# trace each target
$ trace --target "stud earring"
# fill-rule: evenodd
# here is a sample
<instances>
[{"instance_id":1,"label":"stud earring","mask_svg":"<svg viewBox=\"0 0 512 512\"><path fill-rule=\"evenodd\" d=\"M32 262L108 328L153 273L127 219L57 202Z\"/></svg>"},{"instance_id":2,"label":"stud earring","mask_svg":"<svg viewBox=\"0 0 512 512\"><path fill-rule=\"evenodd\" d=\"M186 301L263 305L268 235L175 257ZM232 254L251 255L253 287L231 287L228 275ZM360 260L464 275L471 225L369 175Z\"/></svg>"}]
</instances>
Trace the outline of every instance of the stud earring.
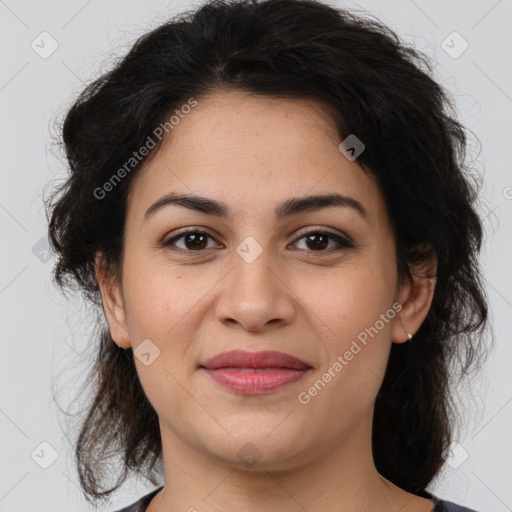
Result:
<instances>
[{"instance_id":1,"label":"stud earring","mask_svg":"<svg viewBox=\"0 0 512 512\"><path fill-rule=\"evenodd\" d=\"M408 332L407 333L409 341L413 336Z\"/></svg>"}]
</instances>

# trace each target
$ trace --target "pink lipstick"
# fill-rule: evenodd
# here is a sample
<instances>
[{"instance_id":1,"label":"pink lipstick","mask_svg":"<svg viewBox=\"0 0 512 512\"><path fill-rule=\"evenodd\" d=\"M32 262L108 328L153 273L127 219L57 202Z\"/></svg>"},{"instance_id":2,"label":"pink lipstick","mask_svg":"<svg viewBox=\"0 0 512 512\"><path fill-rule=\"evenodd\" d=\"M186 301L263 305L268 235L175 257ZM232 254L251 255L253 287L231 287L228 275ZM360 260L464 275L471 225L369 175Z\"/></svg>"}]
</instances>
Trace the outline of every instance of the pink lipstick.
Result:
<instances>
[{"instance_id":1,"label":"pink lipstick","mask_svg":"<svg viewBox=\"0 0 512 512\"><path fill-rule=\"evenodd\" d=\"M238 394L250 395L269 394L285 385L298 381L313 367L295 357L281 352L271 351L252 352L240 350L233 350L227 352L223 352L204 362L200 366L213 380L222 386Z\"/></svg>"}]
</instances>

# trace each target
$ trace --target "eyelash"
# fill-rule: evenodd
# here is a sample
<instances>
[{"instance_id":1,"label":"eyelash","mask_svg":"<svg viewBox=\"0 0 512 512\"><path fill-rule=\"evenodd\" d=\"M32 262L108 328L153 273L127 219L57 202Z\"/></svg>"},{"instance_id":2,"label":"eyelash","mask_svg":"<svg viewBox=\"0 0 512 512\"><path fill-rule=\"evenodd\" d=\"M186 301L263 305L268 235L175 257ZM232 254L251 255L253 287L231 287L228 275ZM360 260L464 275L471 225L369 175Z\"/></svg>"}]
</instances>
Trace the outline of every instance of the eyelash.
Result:
<instances>
[{"instance_id":1,"label":"eyelash","mask_svg":"<svg viewBox=\"0 0 512 512\"><path fill-rule=\"evenodd\" d=\"M332 251L332 249L325 249L316 251L312 250L306 250L312 253L317 253L321 256L325 254L329 254L332 252L338 252L343 250L355 248L355 245L351 242L337 234L327 230L318 229L314 229L309 231L301 233L295 241L301 240L308 236L318 234L326 235L337 243L339 247ZM176 252L189 253L202 253L207 249L193 250L178 248L171 248L172 244L190 234L202 234L214 239L208 232L196 229L188 229L173 237L162 242L162 246Z\"/></svg>"}]
</instances>

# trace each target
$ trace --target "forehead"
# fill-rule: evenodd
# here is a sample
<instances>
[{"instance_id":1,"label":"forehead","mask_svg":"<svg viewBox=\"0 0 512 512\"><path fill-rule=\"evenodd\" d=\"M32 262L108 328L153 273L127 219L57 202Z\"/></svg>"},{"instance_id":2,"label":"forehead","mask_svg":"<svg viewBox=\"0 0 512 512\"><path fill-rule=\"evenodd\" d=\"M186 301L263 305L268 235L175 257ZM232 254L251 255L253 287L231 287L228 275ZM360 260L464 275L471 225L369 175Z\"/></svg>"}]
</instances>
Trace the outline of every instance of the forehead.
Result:
<instances>
[{"instance_id":1,"label":"forehead","mask_svg":"<svg viewBox=\"0 0 512 512\"><path fill-rule=\"evenodd\" d=\"M167 192L176 192L210 197L229 204L231 211L255 215L272 210L280 203L294 196L336 192L353 197L365 205L372 223L382 222L385 205L379 189L373 176L365 171L354 161L350 161L337 149L341 141L327 109L322 103L303 99L287 99L251 95L243 91L213 93L201 98L188 114L182 116L179 121L165 137L158 151L132 182L129 198L129 214L140 219L152 203Z\"/></svg>"}]
</instances>

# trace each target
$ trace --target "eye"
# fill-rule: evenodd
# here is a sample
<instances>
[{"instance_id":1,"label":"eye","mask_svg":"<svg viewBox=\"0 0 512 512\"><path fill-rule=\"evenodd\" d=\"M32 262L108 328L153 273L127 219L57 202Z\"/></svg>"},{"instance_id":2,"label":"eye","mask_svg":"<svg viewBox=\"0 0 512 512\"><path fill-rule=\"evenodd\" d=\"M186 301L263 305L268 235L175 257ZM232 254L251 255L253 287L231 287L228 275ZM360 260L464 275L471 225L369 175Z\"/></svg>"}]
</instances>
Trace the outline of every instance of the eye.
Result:
<instances>
[{"instance_id":1,"label":"eye","mask_svg":"<svg viewBox=\"0 0 512 512\"><path fill-rule=\"evenodd\" d=\"M207 248L208 238L213 239L213 237L206 232L195 229L189 229L176 236L172 237L161 244L166 247L175 245L177 241L182 241L185 246L178 246L179 250L191 252L199 252L202 250Z\"/></svg>"},{"instance_id":2,"label":"eye","mask_svg":"<svg viewBox=\"0 0 512 512\"><path fill-rule=\"evenodd\" d=\"M329 241L334 242L334 251L338 251L349 248L353 248L356 246L340 235L325 230L315 229L302 234L297 240L299 242L303 240L307 250L311 252L332 252L325 249L333 249L333 245L329 246Z\"/></svg>"},{"instance_id":3,"label":"eye","mask_svg":"<svg viewBox=\"0 0 512 512\"><path fill-rule=\"evenodd\" d=\"M306 246L304 250L318 253L331 252L332 248L336 252L342 250L355 247L353 243L339 235L325 230L315 229L303 233L297 238L295 243L303 241ZM173 250L177 250L171 246L178 247L177 251L192 252L199 252L212 247L208 247L208 239L215 240L209 233L195 229L189 229L163 242L161 246L169 247ZM334 247L330 243L334 242ZM179 243L183 244L180 247Z\"/></svg>"}]
</instances>

